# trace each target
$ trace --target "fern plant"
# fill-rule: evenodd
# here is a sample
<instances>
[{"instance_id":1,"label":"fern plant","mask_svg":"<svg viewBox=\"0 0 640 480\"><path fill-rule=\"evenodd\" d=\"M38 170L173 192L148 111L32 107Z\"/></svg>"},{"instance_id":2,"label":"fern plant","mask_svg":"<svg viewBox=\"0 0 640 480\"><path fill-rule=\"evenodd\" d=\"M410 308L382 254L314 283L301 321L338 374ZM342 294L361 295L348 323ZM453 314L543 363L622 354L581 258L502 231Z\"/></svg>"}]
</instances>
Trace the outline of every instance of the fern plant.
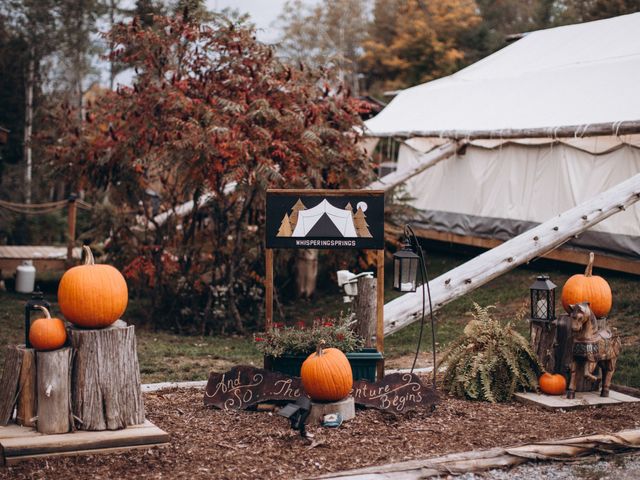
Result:
<instances>
[{"instance_id":1,"label":"fern plant","mask_svg":"<svg viewBox=\"0 0 640 480\"><path fill-rule=\"evenodd\" d=\"M533 390L537 388L537 379L542 369L527 340L512 328L511 322L504 325L492 318L489 311L493 306L481 307L474 302L473 319L466 325L463 335L454 341L444 355L440 363L446 365L444 380L445 389L453 395L464 398L494 402L509 401L516 390Z\"/></svg>"}]
</instances>

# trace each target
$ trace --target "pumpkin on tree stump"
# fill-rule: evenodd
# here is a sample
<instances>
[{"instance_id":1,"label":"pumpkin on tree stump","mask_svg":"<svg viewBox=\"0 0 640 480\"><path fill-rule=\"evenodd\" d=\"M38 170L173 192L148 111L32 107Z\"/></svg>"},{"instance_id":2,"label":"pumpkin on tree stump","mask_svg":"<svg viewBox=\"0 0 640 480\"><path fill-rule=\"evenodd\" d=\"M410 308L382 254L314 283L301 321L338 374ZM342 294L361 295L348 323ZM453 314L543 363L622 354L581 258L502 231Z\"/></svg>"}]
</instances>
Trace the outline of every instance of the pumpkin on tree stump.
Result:
<instances>
[{"instance_id":1,"label":"pumpkin on tree stump","mask_svg":"<svg viewBox=\"0 0 640 480\"><path fill-rule=\"evenodd\" d=\"M312 353L303 363L301 369L301 377L304 389L311 399L315 401L326 402L338 401L346 397L352 389L353 383L351 366L347 358L343 352L335 348L329 348L323 349L323 341L318 347L316 352Z\"/></svg>"},{"instance_id":2,"label":"pumpkin on tree stump","mask_svg":"<svg viewBox=\"0 0 640 480\"><path fill-rule=\"evenodd\" d=\"M62 312L66 319L77 326L87 328L103 328L110 325L121 317L125 310L128 303L128 291L125 279L117 269L110 265L96 264L92 253L88 246L84 246L85 256L85 264L74 267L65 272L60 282L58 290L58 301Z\"/></svg>"},{"instance_id":3,"label":"pumpkin on tree stump","mask_svg":"<svg viewBox=\"0 0 640 480\"><path fill-rule=\"evenodd\" d=\"M612 302L612 296L611 289L607 281L602 277L592 275L594 259L594 253L590 251L588 264L584 274L577 274L570 277L564 285L561 296L562 304L567 313L571 312L570 306L584 302L589 302L591 311L599 318L603 318L611 311Z\"/></svg>"}]
</instances>

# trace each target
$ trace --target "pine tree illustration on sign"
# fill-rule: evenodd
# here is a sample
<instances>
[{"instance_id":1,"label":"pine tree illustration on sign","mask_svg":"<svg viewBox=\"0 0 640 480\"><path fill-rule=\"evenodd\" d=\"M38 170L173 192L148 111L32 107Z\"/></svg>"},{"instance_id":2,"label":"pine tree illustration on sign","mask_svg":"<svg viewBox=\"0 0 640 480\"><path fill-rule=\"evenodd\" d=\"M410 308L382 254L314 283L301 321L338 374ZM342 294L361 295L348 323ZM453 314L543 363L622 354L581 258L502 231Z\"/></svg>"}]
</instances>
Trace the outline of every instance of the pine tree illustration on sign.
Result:
<instances>
[{"instance_id":1,"label":"pine tree illustration on sign","mask_svg":"<svg viewBox=\"0 0 640 480\"><path fill-rule=\"evenodd\" d=\"M290 218L291 231L293 232L294 231L297 224L298 218L298 214L300 210L305 210L306 208L304 204L302 202L300 198L299 198L295 204L292 209L292 212Z\"/></svg>"},{"instance_id":2,"label":"pine tree illustration on sign","mask_svg":"<svg viewBox=\"0 0 640 480\"><path fill-rule=\"evenodd\" d=\"M365 238L373 238L368 228L368 225L366 221L366 217L362 209L359 207L353 218L354 218L354 223L355 227L358 237Z\"/></svg>"},{"instance_id":3,"label":"pine tree illustration on sign","mask_svg":"<svg viewBox=\"0 0 640 480\"><path fill-rule=\"evenodd\" d=\"M287 213L286 212L282 220L280 227L276 236L279 237L291 237L292 233L290 219Z\"/></svg>"}]
</instances>

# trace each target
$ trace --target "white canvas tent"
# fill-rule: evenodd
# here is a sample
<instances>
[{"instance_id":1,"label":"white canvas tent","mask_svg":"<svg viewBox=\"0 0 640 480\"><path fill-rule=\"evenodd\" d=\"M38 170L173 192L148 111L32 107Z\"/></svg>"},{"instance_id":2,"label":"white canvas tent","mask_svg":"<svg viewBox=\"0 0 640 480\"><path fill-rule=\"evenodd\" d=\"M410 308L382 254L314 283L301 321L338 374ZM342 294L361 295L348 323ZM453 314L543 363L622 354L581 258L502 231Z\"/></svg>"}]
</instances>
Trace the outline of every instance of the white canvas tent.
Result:
<instances>
[{"instance_id":1,"label":"white canvas tent","mask_svg":"<svg viewBox=\"0 0 640 480\"><path fill-rule=\"evenodd\" d=\"M353 219L352 211L336 208L325 199L313 208L299 211L296 226L291 237L306 237L323 215L327 216L343 237L357 237L357 235Z\"/></svg>"},{"instance_id":2,"label":"white canvas tent","mask_svg":"<svg viewBox=\"0 0 640 480\"><path fill-rule=\"evenodd\" d=\"M640 17L639 13L605 20L533 32L511 45L453 75L404 90L377 116L366 122L366 134L373 138L392 137L403 140L398 156L398 171L409 170L424 160L434 148L454 140L467 144L466 148L409 179L406 187L420 213L415 223L425 231L453 234L458 238L467 237L506 240L545 221L640 172ZM636 205L602 222L571 242L576 245L634 261L640 260L640 206Z\"/></svg>"}]
</instances>

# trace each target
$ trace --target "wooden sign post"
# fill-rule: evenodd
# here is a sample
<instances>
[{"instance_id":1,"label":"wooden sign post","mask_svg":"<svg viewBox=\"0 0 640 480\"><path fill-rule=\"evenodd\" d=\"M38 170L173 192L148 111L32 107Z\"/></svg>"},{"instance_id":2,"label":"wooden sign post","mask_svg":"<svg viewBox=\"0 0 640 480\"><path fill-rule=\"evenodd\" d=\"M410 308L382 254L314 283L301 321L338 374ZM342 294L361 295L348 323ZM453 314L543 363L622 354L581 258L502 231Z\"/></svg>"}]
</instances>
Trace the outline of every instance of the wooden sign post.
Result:
<instances>
[{"instance_id":1,"label":"wooden sign post","mask_svg":"<svg viewBox=\"0 0 640 480\"><path fill-rule=\"evenodd\" d=\"M384 350L384 190L303 190L271 189L267 191L266 206L266 268L265 283L266 314L265 329L270 330L273 324L273 250L278 248L351 249L376 250L377 287L376 348L381 354ZM382 360L378 365L377 374L380 380L384 375L384 365Z\"/></svg>"}]
</instances>

